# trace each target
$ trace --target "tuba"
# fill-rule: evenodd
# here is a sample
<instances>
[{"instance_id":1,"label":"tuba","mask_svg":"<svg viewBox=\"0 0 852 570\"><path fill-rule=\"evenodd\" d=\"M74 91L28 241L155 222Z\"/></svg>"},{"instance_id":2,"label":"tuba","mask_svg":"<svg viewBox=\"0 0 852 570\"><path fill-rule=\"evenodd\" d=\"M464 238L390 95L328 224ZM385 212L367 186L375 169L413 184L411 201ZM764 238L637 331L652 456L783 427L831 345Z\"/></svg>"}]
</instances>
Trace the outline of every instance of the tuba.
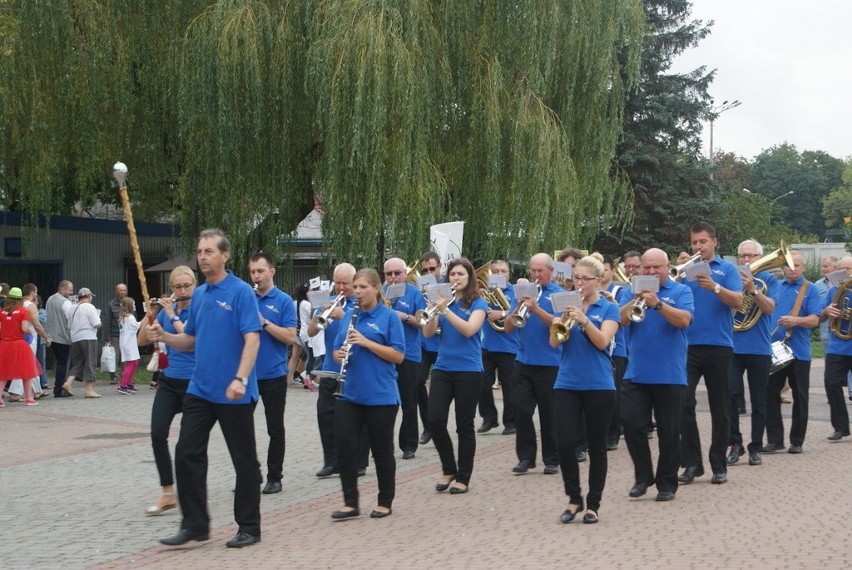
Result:
<instances>
[{"instance_id":1,"label":"tuba","mask_svg":"<svg viewBox=\"0 0 852 570\"><path fill-rule=\"evenodd\" d=\"M844 340L848 340L852 339L852 307L847 294L852 287L852 279L848 279L838 286L832 301L832 305L836 306L841 312L840 317L833 317L829 319L829 329L836 335L838 339Z\"/></svg>"},{"instance_id":2,"label":"tuba","mask_svg":"<svg viewBox=\"0 0 852 570\"><path fill-rule=\"evenodd\" d=\"M488 261L479 268L475 270L480 297L484 298L491 309L508 312L511 306L510 302L503 292L498 288L489 288L489 282L491 261ZM504 332L504 319L496 321L488 321L488 323L495 331Z\"/></svg>"},{"instance_id":3,"label":"tuba","mask_svg":"<svg viewBox=\"0 0 852 570\"><path fill-rule=\"evenodd\" d=\"M793 261L789 249L783 241L780 241L780 247L771 253L760 258L749 266L754 279L756 291L752 295L744 294L742 303L739 308L733 311L733 331L740 332L749 330L755 326L761 317L761 312L754 299L754 295L759 291L766 291L766 282L756 277L757 273L775 268L786 266L793 268Z\"/></svg>"}]
</instances>

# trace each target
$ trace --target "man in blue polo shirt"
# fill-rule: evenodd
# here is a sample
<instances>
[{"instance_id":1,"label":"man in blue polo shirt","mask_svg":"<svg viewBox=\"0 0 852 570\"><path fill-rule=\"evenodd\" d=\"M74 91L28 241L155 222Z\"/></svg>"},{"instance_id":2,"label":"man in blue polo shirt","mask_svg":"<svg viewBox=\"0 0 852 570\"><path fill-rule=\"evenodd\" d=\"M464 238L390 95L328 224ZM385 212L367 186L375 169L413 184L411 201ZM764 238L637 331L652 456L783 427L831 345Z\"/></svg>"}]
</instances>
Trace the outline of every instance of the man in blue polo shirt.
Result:
<instances>
[{"instance_id":1,"label":"man in blue polo shirt","mask_svg":"<svg viewBox=\"0 0 852 570\"><path fill-rule=\"evenodd\" d=\"M405 261L400 258L389 258L384 265L384 275L387 286L403 284L405 288L404 295L393 297L385 296L385 301L396 313L402 323L405 336L405 354L403 362L396 365L398 386L401 400L402 418L398 439L399 446L403 454L402 459L414 459L419 441L417 407L419 380L422 370L421 363L422 359L421 334L422 327L413 315L426 307L425 299L418 288L405 281L407 276ZM386 286L385 293L389 290Z\"/></svg>"},{"instance_id":2,"label":"man in blue polo shirt","mask_svg":"<svg viewBox=\"0 0 852 570\"><path fill-rule=\"evenodd\" d=\"M554 396L553 389L561 359L562 346L551 347L549 341L552 318L556 313L551 302L551 295L565 290L552 282L553 261L550 255L538 252L530 258L529 265L530 279L538 284L540 291L538 298L525 297L519 300L505 324L505 332L510 333L516 329L511 318L517 315L522 307L527 307L526 325L520 328L519 337L520 343L512 378L516 407L516 451L519 462L512 471L521 474L536 466L537 446L533 415L538 406L541 434L542 456L545 474L557 474L559 462L554 412Z\"/></svg>"},{"instance_id":3,"label":"man in blue polo shirt","mask_svg":"<svg viewBox=\"0 0 852 570\"><path fill-rule=\"evenodd\" d=\"M749 465L762 465L761 453L766 422L766 397L771 360L770 324L778 289L778 279L770 271L762 271L755 275L741 273L745 299L750 299L750 305L761 313L755 325L747 329L734 330L733 339L734 343L729 382L731 394L730 413L730 440L731 446L727 459L728 464L736 463L745 452L742 435L739 425L739 407L743 397L743 375L746 371L751 403L751 437L747 448L749 453ZM752 264L763 256L763 246L755 240L745 240L738 245L738 261L740 265ZM757 288L755 277L763 282L763 288ZM738 312L738 322L748 316Z\"/></svg>"},{"instance_id":4,"label":"man in blue polo shirt","mask_svg":"<svg viewBox=\"0 0 852 570\"><path fill-rule=\"evenodd\" d=\"M285 435L284 416L286 400L288 347L293 344L296 334L296 314L293 299L274 285L273 280L276 270L274 263L270 255L262 252L250 256L249 271L258 299L262 329L255 371L257 376L259 393L263 403L269 440L267 456L267 482L261 493L268 494L280 493L282 489L283 463L285 452Z\"/></svg>"},{"instance_id":5,"label":"man in blue polo shirt","mask_svg":"<svg viewBox=\"0 0 852 570\"><path fill-rule=\"evenodd\" d=\"M483 422L476 433L485 433L498 426L498 411L494 401L494 392L493 387L495 376L499 377L503 399L503 435L511 435L516 433L515 420L515 407L513 398L511 376L519 346L519 331L508 332L496 330L492 324L496 322L504 324L508 315L514 308L516 301L513 288L509 283L509 267L506 261L496 260L491 263L490 270L492 274L505 276L507 285L503 292L510 306L505 310L490 306L487 316L488 324L482 327L482 361L484 370L478 406Z\"/></svg>"},{"instance_id":6,"label":"man in blue polo shirt","mask_svg":"<svg viewBox=\"0 0 852 570\"><path fill-rule=\"evenodd\" d=\"M779 291L771 323L773 330L772 341L778 341L788 337L787 344L793 351L794 359L788 366L770 375L767 393L767 443L762 452L771 453L784 449L784 428L781 413L781 390L788 381L794 399L789 437L790 443L789 453L797 454L802 453L808 420L811 354L810 329L818 326L822 308L818 290L804 278L804 259L799 251L791 251L794 268L784 267L785 280L779 282Z\"/></svg>"},{"instance_id":7,"label":"man in blue polo shirt","mask_svg":"<svg viewBox=\"0 0 852 570\"><path fill-rule=\"evenodd\" d=\"M840 308L833 302L837 292L837 287L832 287L825 298L821 320L828 322L828 318L835 319L842 319L839 323L841 327L828 327L829 335L825 361L824 384L830 408L830 418L834 431L827 439L835 442L850 435L850 424L848 411L844 400L842 387L852 369L852 339L838 337L835 328L845 337L852 328L852 323L847 315L843 315ZM852 257L847 256L840 259L837 264L837 269L845 270L847 274L852 275ZM852 293L847 292L841 302L847 313L852 304Z\"/></svg>"},{"instance_id":8,"label":"man in blue polo shirt","mask_svg":"<svg viewBox=\"0 0 852 570\"><path fill-rule=\"evenodd\" d=\"M689 344L687 362L688 385L682 419L681 442L681 464L685 468L678 481L687 484L704 473L700 438L696 417L696 388L702 376L704 377L711 416L712 434L708 457L713 474L712 483L719 484L727 482L726 450L730 436L730 409L729 370L733 347L733 322L731 310L742 305L742 282L737 267L715 254L718 243L714 226L705 222L698 222L691 228L690 237L692 255L700 254L700 260L709 262L711 275L699 275L696 280L684 282L692 290L695 304L694 320L687 333ZM678 260L679 265L689 260L690 254L682 253Z\"/></svg>"},{"instance_id":9,"label":"man in blue polo shirt","mask_svg":"<svg viewBox=\"0 0 852 570\"><path fill-rule=\"evenodd\" d=\"M687 385L686 363L687 353L687 330L694 314L694 301L691 289L670 279L668 257L664 251L654 248L642 255L643 275L656 275L660 280L660 289L658 293L648 291L634 292L637 301L644 300L646 304L645 319L634 323L629 319L634 302L626 304L621 309L621 325L629 328L628 343L629 358L622 388L622 416L625 440L634 466L635 484L628 494L632 497L643 496L649 486L656 485L658 493L657 501L673 501L678 485L678 469L680 461L680 438L683 401ZM659 456L655 475L646 431L653 414L657 421Z\"/></svg>"},{"instance_id":10,"label":"man in blue polo shirt","mask_svg":"<svg viewBox=\"0 0 852 570\"><path fill-rule=\"evenodd\" d=\"M225 268L231 249L230 242L221 230L211 229L200 234L196 252L199 270L206 276L206 283L195 289L189 318L180 334L165 333L158 322L148 326L148 339L153 342L161 341L178 350L195 351L196 365L184 399L180 434L176 449L175 469L179 500L183 516L179 533L159 542L174 547L192 541L206 541L209 537L210 518L207 503L208 435L217 421L220 425L236 472L236 486L234 498L234 515L239 528L237 534L226 545L235 549L260 542L260 467L257 459L253 415L258 389L254 369L261 327L256 296L251 287Z\"/></svg>"}]
</instances>

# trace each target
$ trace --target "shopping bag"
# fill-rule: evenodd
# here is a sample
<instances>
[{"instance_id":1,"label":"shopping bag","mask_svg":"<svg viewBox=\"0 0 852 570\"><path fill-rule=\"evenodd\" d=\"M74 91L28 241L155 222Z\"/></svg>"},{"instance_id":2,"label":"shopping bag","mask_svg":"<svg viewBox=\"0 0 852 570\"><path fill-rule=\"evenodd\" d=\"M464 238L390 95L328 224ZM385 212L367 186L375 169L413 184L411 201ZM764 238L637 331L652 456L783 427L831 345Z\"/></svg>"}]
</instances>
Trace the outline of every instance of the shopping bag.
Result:
<instances>
[{"instance_id":1,"label":"shopping bag","mask_svg":"<svg viewBox=\"0 0 852 570\"><path fill-rule=\"evenodd\" d=\"M102 372L113 373L116 371L116 356L114 347L109 342L103 346L101 356L101 368Z\"/></svg>"}]
</instances>

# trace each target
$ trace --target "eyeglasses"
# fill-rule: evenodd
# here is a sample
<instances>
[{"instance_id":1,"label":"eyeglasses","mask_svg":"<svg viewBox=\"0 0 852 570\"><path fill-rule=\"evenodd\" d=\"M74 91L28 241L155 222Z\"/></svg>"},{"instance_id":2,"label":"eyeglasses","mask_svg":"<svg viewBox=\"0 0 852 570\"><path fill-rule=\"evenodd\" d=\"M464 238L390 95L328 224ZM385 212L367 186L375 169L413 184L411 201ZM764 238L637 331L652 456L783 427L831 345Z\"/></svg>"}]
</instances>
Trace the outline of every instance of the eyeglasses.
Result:
<instances>
[{"instance_id":1,"label":"eyeglasses","mask_svg":"<svg viewBox=\"0 0 852 570\"><path fill-rule=\"evenodd\" d=\"M597 279L597 277L593 277L583 276L574 275L572 280L582 282L584 283Z\"/></svg>"},{"instance_id":2,"label":"eyeglasses","mask_svg":"<svg viewBox=\"0 0 852 570\"><path fill-rule=\"evenodd\" d=\"M639 264L626 264L624 265L625 269L640 269L642 266Z\"/></svg>"},{"instance_id":3,"label":"eyeglasses","mask_svg":"<svg viewBox=\"0 0 852 570\"><path fill-rule=\"evenodd\" d=\"M758 257L761 255L757 253L741 253L740 252L739 257L745 258L749 258Z\"/></svg>"},{"instance_id":4,"label":"eyeglasses","mask_svg":"<svg viewBox=\"0 0 852 570\"><path fill-rule=\"evenodd\" d=\"M396 270L392 271L385 271L384 274L386 276L397 276L401 275L405 272L400 270L399 270Z\"/></svg>"},{"instance_id":5,"label":"eyeglasses","mask_svg":"<svg viewBox=\"0 0 852 570\"><path fill-rule=\"evenodd\" d=\"M426 266L422 267L422 271L427 272L432 272L437 270L438 268L437 264L436 266Z\"/></svg>"},{"instance_id":6,"label":"eyeglasses","mask_svg":"<svg viewBox=\"0 0 852 570\"><path fill-rule=\"evenodd\" d=\"M171 288L175 290L187 290L192 288L194 284L184 284L182 285L172 285Z\"/></svg>"}]
</instances>

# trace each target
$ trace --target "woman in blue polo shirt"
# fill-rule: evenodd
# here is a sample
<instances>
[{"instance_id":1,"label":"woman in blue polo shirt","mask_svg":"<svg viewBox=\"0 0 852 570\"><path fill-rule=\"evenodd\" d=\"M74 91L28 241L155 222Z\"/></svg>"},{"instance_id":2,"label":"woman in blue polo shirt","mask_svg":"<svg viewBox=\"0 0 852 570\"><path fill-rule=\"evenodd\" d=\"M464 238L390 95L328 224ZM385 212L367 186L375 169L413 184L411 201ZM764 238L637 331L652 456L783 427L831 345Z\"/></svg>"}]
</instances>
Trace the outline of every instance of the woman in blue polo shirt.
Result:
<instances>
[{"instance_id":1,"label":"woman in blue polo shirt","mask_svg":"<svg viewBox=\"0 0 852 570\"><path fill-rule=\"evenodd\" d=\"M488 305L479 295L473 265L465 258L455 258L448 266L447 280L455 289L454 299L443 299L438 305L440 316L431 320L424 328L424 337L435 336L438 326L442 329L437 359L432 369L428 410L430 431L442 463L443 477L436 487L437 491L442 492L449 488L451 494L467 493L473 468L476 445L474 427L474 420L483 373L480 330L486 317ZM455 412L458 440L458 464L455 456L451 439L447 428L450 403L455 400Z\"/></svg>"},{"instance_id":2,"label":"woman in blue polo shirt","mask_svg":"<svg viewBox=\"0 0 852 570\"><path fill-rule=\"evenodd\" d=\"M567 310L576 323L570 328L570 336L564 345L558 374L554 385L555 395L554 400L560 463L565 491L570 503L559 519L564 523L572 521L584 508L576 450L576 444L583 420L588 441L589 471L589 486L584 523L596 523L607 472L606 437L616 398L612 362L610 357L613 339L618 329L620 321L618 306L601 297L599 290L605 267L597 256L585 256L574 265L573 280L581 295L583 308L572 307ZM551 345L556 347L557 341L551 337Z\"/></svg>"},{"instance_id":3,"label":"woman in blue polo shirt","mask_svg":"<svg viewBox=\"0 0 852 570\"><path fill-rule=\"evenodd\" d=\"M146 509L146 516L157 516L177 506L172 465L168 441L169 432L174 417L182 412L183 401L189 381L195 368L195 351L182 351L166 346L168 365L161 373L151 412L151 438L155 461L162 489L162 495L156 503ZM164 298L151 301L152 310L158 311L156 318L165 331L174 334L182 334L184 325L189 316L191 298L196 286L196 277L194 271L187 266L178 266L170 272L169 281L174 300ZM137 336L137 344L142 347L149 344L146 327L140 327Z\"/></svg>"},{"instance_id":4,"label":"woman in blue polo shirt","mask_svg":"<svg viewBox=\"0 0 852 570\"><path fill-rule=\"evenodd\" d=\"M381 302L381 279L374 269L361 269L354 275L353 288L357 303L357 313L353 316L356 307L350 308L341 320L340 331L334 343L336 361L342 362L346 354L345 344L349 346L349 355L346 361L345 380L340 388L342 395L336 402L334 417L334 428L339 470L345 506L331 514L333 519L345 519L359 515L359 496L357 483L359 435L366 424L378 481L378 505L371 513L371 518L382 518L391 514L395 490L394 427L400 403L396 366L404 360L405 342L402 322L394 311Z\"/></svg>"}]
</instances>

